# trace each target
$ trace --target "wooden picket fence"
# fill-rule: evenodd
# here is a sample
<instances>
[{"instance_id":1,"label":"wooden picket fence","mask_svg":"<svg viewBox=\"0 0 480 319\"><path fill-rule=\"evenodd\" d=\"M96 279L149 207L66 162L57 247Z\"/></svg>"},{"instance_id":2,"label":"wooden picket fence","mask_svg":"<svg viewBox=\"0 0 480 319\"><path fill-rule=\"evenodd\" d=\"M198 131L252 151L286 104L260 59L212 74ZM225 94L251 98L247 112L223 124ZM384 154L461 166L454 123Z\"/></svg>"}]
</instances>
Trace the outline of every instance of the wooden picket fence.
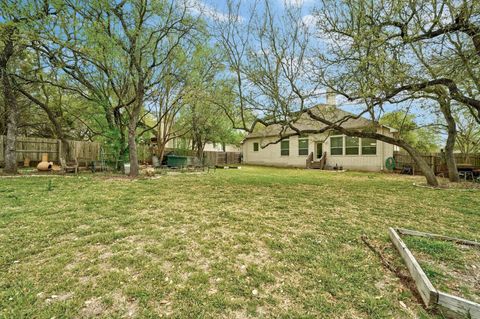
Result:
<instances>
[{"instance_id":1,"label":"wooden picket fence","mask_svg":"<svg viewBox=\"0 0 480 319\"><path fill-rule=\"evenodd\" d=\"M62 151L62 144L60 140L56 139L33 137L24 137L18 136L16 144L17 162L22 162L27 158L32 162L40 162L44 153L48 154L48 161L59 162L59 156ZM91 161L98 160L100 156L100 144L96 142L78 141L68 140L70 158L67 158L67 161L77 158L81 161ZM4 152L6 137L1 135L0 136L0 163L4 163Z\"/></svg>"},{"instance_id":2,"label":"wooden picket fence","mask_svg":"<svg viewBox=\"0 0 480 319\"><path fill-rule=\"evenodd\" d=\"M442 153L434 153L430 154L422 154L422 157L437 174L446 170L446 166L443 157ZM412 167L415 173L422 174L419 168L408 153L400 152L395 152L394 157L397 169L402 169L406 166ZM476 154L466 157L462 154L455 154L455 157L457 164L468 164L473 166L476 168L480 168L480 154Z\"/></svg>"}]
</instances>

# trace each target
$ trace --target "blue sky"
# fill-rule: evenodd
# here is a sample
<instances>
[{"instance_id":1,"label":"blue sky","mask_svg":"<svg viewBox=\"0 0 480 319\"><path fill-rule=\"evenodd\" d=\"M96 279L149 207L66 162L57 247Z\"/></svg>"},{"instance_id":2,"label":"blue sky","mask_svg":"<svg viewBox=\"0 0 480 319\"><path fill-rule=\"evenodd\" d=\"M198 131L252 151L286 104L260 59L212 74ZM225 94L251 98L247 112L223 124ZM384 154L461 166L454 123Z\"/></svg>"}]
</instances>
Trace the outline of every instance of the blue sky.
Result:
<instances>
[{"instance_id":1,"label":"blue sky","mask_svg":"<svg viewBox=\"0 0 480 319\"><path fill-rule=\"evenodd\" d=\"M285 7L290 6L298 7L302 9L303 20L310 19L310 15L315 6L318 6L318 2L314 0L271 0L268 2L274 12L280 15L284 10ZM227 14L228 10L226 1L218 0L193 0L198 2L204 9L206 18L210 15L220 17ZM410 107L410 112L416 115L418 123L422 125L430 123L436 119L431 113L421 109L419 105L415 105ZM249 9L255 2L255 0L243 0L241 2L240 15L247 17L249 16ZM353 105L347 103L343 108L349 111L354 111L356 107ZM391 111L399 108L391 105L385 105L385 111ZM263 5L264 0L260 0L258 5Z\"/></svg>"},{"instance_id":2,"label":"blue sky","mask_svg":"<svg viewBox=\"0 0 480 319\"><path fill-rule=\"evenodd\" d=\"M314 0L270 0L268 2L272 9L280 14L286 6L290 6L301 7L305 14L306 17L314 6L315 2ZM192 0L196 2L206 10L207 14L218 15L226 14L228 12L227 5L227 1L223 0ZM248 16L248 11L251 6L255 4L256 0L242 0L241 3L241 15ZM263 0L257 1L260 6L263 4Z\"/></svg>"}]
</instances>

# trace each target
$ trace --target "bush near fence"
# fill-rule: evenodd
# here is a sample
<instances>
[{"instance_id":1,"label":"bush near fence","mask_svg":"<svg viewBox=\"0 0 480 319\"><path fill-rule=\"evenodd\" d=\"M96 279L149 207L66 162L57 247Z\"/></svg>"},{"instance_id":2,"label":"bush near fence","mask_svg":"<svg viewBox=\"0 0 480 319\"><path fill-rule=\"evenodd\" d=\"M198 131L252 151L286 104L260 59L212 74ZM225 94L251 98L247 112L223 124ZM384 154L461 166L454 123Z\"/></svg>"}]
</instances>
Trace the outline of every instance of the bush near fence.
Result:
<instances>
[{"instance_id":1,"label":"bush near fence","mask_svg":"<svg viewBox=\"0 0 480 319\"><path fill-rule=\"evenodd\" d=\"M436 174L448 171L447 170L443 153L433 153L431 154L422 154L421 156L433 170ZM400 170L404 168L405 166L409 166L413 168L415 174L421 174L421 170L419 168L415 163L409 154L401 152L395 152L394 157L396 164L396 168ZM474 154L466 157L462 154L455 154L456 164L468 164L473 166L476 168L480 168L480 154Z\"/></svg>"}]
</instances>

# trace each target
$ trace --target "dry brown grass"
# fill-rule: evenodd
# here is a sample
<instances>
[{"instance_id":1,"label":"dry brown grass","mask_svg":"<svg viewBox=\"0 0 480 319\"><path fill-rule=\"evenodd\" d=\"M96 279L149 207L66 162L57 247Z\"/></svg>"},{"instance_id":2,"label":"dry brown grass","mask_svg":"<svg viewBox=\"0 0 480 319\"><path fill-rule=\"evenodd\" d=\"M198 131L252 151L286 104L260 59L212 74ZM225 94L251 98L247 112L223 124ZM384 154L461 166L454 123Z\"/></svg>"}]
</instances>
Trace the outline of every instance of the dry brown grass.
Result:
<instances>
[{"instance_id":1,"label":"dry brown grass","mask_svg":"<svg viewBox=\"0 0 480 319\"><path fill-rule=\"evenodd\" d=\"M160 317L249 318L257 317L310 318L436 318L435 314L427 312L393 274L385 270L378 259L359 239L363 233L382 248L400 268L404 266L390 245L386 231L389 226L402 227L476 240L480 239L479 195L477 191L435 190L414 187L422 178L383 174L350 172L333 174L317 171L247 167L240 170L222 170L202 175L182 174L135 180L87 175L67 178L52 178L52 191L47 191L48 178L0 179L0 268L0 317L11 318L91 317L116 318L127 317L150 318Z\"/></svg>"}]
</instances>

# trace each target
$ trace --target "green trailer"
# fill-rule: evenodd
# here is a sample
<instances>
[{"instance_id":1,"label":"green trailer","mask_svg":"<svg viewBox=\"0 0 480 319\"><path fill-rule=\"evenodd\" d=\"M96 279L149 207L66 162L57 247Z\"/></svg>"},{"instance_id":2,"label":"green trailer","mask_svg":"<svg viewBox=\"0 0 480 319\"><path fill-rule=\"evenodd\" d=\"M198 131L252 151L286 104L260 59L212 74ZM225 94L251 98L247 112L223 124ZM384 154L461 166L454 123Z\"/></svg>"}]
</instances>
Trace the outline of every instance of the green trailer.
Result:
<instances>
[{"instance_id":1,"label":"green trailer","mask_svg":"<svg viewBox=\"0 0 480 319\"><path fill-rule=\"evenodd\" d=\"M167 166L170 167L183 167L187 166L188 157L186 156L181 156L170 154L172 155L167 155Z\"/></svg>"}]
</instances>

